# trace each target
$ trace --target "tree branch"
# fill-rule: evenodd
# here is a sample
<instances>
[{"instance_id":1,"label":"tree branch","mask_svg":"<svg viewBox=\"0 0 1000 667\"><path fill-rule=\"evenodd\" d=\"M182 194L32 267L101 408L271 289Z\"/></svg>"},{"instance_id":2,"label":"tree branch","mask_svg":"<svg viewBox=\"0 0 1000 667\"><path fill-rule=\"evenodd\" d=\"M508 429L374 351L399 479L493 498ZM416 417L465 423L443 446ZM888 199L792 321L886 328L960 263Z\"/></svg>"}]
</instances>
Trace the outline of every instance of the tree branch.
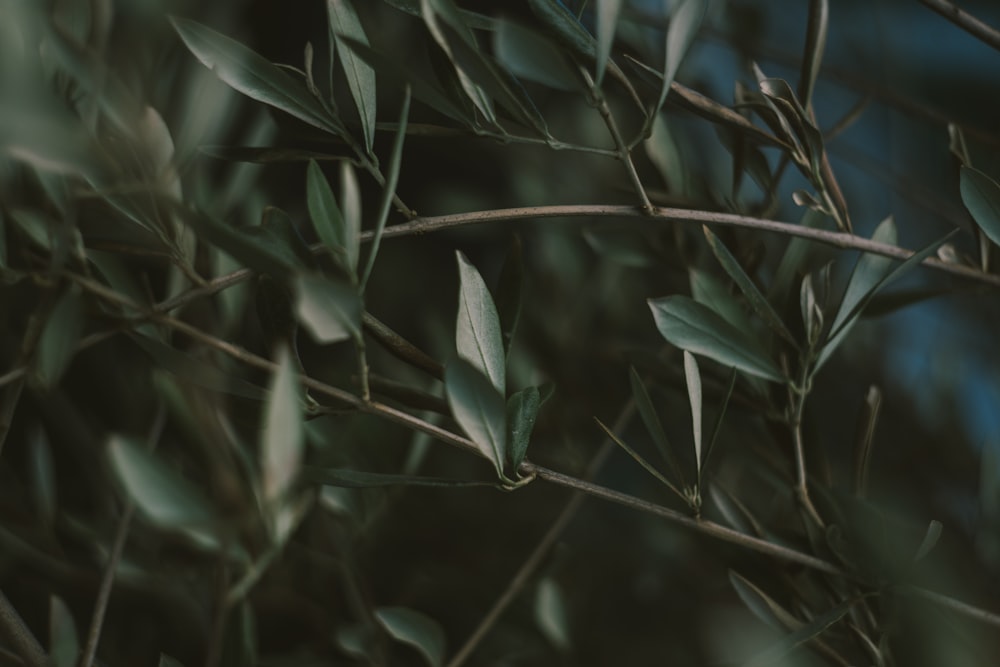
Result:
<instances>
[{"instance_id":1,"label":"tree branch","mask_svg":"<svg viewBox=\"0 0 1000 667\"><path fill-rule=\"evenodd\" d=\"M953 3L946 0L918 0L923 4L939 14L957 26L993 48L1000 51L1000 31L994 28L972 15L962 10Z\"/></svg>"}]
</instances>

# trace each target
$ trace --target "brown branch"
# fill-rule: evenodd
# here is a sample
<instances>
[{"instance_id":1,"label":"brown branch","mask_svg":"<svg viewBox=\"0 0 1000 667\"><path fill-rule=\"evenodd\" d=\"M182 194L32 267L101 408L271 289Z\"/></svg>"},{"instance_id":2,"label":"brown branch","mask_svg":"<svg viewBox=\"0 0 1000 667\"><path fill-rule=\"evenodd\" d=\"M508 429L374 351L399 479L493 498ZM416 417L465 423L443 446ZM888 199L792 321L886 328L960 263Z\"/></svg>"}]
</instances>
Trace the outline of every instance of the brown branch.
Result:
<instances>
[{"instance_id":1,"label":"brown branch","mask_svg":"<svg viewBox=\"0 0 1000 667\"><path fill-rule=\"evenodd\" d=\"M6 641L10 643L26 666L31 667L46 667L48 663L45 651L6 596L0 590L0 630Z\"/></svg>"},{"instance_id":2,"label":"brown branch","mask_svg":"<svg viewBox=\"0 0 1000 667\"><path fill-rule=\"evenodd\" d=\"M976 17L961 9L953 3L946 0L918 0L923 4L939 14L957 26L993 48L1000 51L1000 31L987 24Z\"/></svg>"}]
</instances>

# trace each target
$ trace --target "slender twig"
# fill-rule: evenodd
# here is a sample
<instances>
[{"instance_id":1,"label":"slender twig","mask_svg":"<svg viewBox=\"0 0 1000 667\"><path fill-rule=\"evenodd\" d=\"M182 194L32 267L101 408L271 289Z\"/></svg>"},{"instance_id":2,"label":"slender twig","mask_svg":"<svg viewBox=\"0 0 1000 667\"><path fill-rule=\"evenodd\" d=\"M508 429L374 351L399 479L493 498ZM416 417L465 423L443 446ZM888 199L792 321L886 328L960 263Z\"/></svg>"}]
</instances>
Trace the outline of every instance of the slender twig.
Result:
<instances>
[{"instance_id":1,"label":"slender twig","mask_svg":"<svg viewBox=\"0 0 1000 667\"><path fill-rule=\"evenodd\" d=\"M79 667L91 667L99 642L115 576L123 551L135 509L135 505L131 498L127 498L121 515L96 598L86 641L79 663ZM147 439L147 446L151 449L155 448L165 425L167 413L165 407L161 402Z\"/></svg>"},{"instance_id":2,"label":"slender twig","mask_svg":"<svg viewBox=\"0 0 1000 667\"><path fill-rule=\"evenodd\" d=\"M0 632L12 646L27 667L46 667L48 663L45 651L3 592L0 590Z\"/></svg>"},{"instance_id":3,"label":"slender twig","mask_svg":"<svg viewBox=\"0 0 1000 667\"><path fill-rule=\"evenodd\" d=\"M859 250L903 261L913 255L913 251L876 242L856 235L807 227L797 224L734 214L678 208L654 207L649 215L632 205L593 205L566 205L523 207L478 211L436 216L423 216L385 229L382 238L391 238L419 235L441 230L494 222L560 217L564 218L633 217L655 222L710 224L737 227L804 238L837 248ZM213 279L205 285L189 290L156 304L152 309L156 312L165 313L183 306L199 298L213 295L248 279L255 273L245 267ZM1000 287L1000 275L985 273L973 267L948 263L929 257L922 263L927 267L979 282ZM328 251L323 244L316 244L310 248L316 255ZM371 241L372 232L363 232L361 242Z\"/></svg>"},{"instance_id":4,"label":"slender twig","mask_svg":"<svg viewBox=\"0 0 1000 667\"><path fill-rule=\"evenodd\" d=\"M953 3L946 0L918 0L923 4L947 19L960 28L995 49L1000 50L1000 31L987 24L976 17L961 9Z\"/></svg>"},{"instance_id":5,"label":"slender twig","mask_svg":"<svg viewBox=\"0 0 1000 667\"><path fill-rule=\"evenodd\" d=\"M389 352L400 360L424 371L438 379L443 379L444 371L443 365L425 353L368 312L366 310L362 317L362 323L366 331Z\"/></svg>"},{"instance_id":6,"label":"slender twig","mask_svg":"<svg viewBox=\"0 0 1000 667\"><path fill-rule=\"evenodd\" d=\"M518 570L501 595L483 618L465 643L448 663L446 667L460 667L469 657L521 591L526 586L542 563L545 557L576 515L587 495L580 491L575 491L531 553ZM606 438L585 472L584 479L590 480L595 477L609 456L614 450L614 444L611 438ZM634 400L630 400L622 410L612 429L615 433L622 432L635 411Z\"/></svg>"},{"instance_id":7,"label":"slender twig","mask_svg":"<svg viewBox=\"0 0 1000 667\"><path fill-rule=\"evenodd\" d=\"M808 488L808 474L805 461L805 450L802 431L802 422L806 398L808 394L807 387L801 385L792 389L792 410L790 426L793 438L796 479L795 495L801 507L815 524L821 528L825 525L811 500ZM808 383L808 366L802 384Z\"/></svg>"},{"instance_id":8,"label":"slender twig","mask_svg":"<svg viewBox=\"0 0 1000 667\"><path fill-rule=\"evenodd\" d=\"M533 477L665 518L674 523L744 548L840 577L851 578L849 574L832 563L788 547L766 541L714 523L694 518L671 509L573 477L550 470L526 460L519 471L526 477ZM303 375L301 380L306 387L361 411L387 419L416 431L425 433L442 442L482 457L482 453L473 441L404 412L374 401L365 404L358 396ZM277 364L165 314L148 311L148 318L225 353L246 364L273 373L277 368ZM85 277L66 274L87 291L116 304L143 312L143 307L102 284ZM1000 615L953 600L947 607L1000 627ZM938 601L952 599L925 590L924 597Z\"/></svg>"}]
</instances>

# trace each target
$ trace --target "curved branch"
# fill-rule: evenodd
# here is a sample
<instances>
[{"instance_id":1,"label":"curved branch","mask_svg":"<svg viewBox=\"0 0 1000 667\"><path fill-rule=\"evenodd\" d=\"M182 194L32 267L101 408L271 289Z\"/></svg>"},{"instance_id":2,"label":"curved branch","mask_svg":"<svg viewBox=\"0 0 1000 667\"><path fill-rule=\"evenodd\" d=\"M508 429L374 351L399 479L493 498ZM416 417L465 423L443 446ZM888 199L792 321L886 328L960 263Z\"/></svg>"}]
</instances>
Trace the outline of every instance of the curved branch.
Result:
<instances>
[{"instance_id":1,"label":"curved branch","mask_svg":"<svg viewBox=\"0 0 1000 667\"><path fill-rule=\"evenodd\" d=\"M1000 31L987 24L976 17L961 9L953 3L946 0L918 0L923 4L939 14L957 26L993 48L1000 51Z\"/></svg>"}]
</instances>

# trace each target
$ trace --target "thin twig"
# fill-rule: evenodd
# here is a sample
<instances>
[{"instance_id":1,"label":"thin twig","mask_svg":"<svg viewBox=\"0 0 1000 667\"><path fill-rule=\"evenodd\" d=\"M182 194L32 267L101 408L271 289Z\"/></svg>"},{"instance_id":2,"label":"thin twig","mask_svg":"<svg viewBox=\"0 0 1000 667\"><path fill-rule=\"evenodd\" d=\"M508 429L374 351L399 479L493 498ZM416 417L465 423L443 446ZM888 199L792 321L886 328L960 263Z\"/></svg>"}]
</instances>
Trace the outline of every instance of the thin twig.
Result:
<instances>
[{"instance_id":1,"label":"thin twig","mask_svg":"<svg viewBox=\"0 0 1000 667\"><path fill-rule=\"evenodd\" d=\"M135 507L131 498L127 498L117 529L102 579L98 589L86 642L79 663L79 667L91 667L99 642L114 580L128 534ZM158 441L165 425L167 413L165 407L161 402L147 439L147 447L152 450Z\"/></svg>"},{"instance_id":2,"label":"thin twig","mask_svg":"<svg viewBox=\"0 0 1000 667\"><path fill-rule=\"evenodd\" d=\"M586 498L586 494L580 491L575 491L528 557L522 564L504 591L484 617L465 643L448 663L446 667L461 667L506 610L532 578L548 553L576 515ZM583 478L590 480L594 478L614 449L614 443L610 438L606 438L592 460ZM614 432L622 432L635 411L634 401L630 400L623 409L612 428Z\"/></svg>"},{"instance_id":3,"label":"thin twig","mask_svg":"<svg viewBox=\"0 0 1000 667\"><path fill-rule=\"evenodd\" d=\"M371 314L365 310L362 316L362 323L366 331L389 352L398 359L426 372L439 380L443 379L444 371L443 365L428 355Z\"/></svg>"},{"instance_id":4,"label":"thin twig","mask_svg":"<svg viewBox=\"0 0 1000 667\"><path fill-rule=\"evenodd\" d=\"M1000 31L987 24L976 17L961 9L953 3L946 0L918 0L923 4L947 19L960 28L995 49L1000 51Z\"/></svg>"},{"instance_id":5,"label":"thin twig","mask_svg":"<svg viewBox=\"0 0 1000 667\"><path fill-rule=\"evenodd\" d=\"M519 470L526 476L531 476L635 509L656 515L699 532L744 548L840 577L851 578L849 574L832 563L788 547L766 541L711 522L693 518L671 509L573 477L550 470L526 460ZM473 441L404 412L377 402L364 403L360 398L344 390L331 386L307 376L300 377L305 386L363 412L375 415L429 435L442 442L482 457L482 453ZM275 372L277 364L174 318L157 312L147 312L149 319L158 322L258 369ZM935 593L914 588L919 594L964 614L1000 627L1000 615L967 604ZM142 306L98 282L78 275L66 274L84 289L113 303L143 312ZM627 210L636 211L631 207L618 207Z\"/></svg>"},{"instance_id":6,"label":"thin twig","mask_svg":"<svg viewBox=\"0 0 1000 667\"><path fill-rule=\"evenodd\" d=\"M0 630L8 643L12 645L21 659L27 667L47 667L48 663L45 651L3 592L0 590Z\"/></svg>"}]
</instances>

